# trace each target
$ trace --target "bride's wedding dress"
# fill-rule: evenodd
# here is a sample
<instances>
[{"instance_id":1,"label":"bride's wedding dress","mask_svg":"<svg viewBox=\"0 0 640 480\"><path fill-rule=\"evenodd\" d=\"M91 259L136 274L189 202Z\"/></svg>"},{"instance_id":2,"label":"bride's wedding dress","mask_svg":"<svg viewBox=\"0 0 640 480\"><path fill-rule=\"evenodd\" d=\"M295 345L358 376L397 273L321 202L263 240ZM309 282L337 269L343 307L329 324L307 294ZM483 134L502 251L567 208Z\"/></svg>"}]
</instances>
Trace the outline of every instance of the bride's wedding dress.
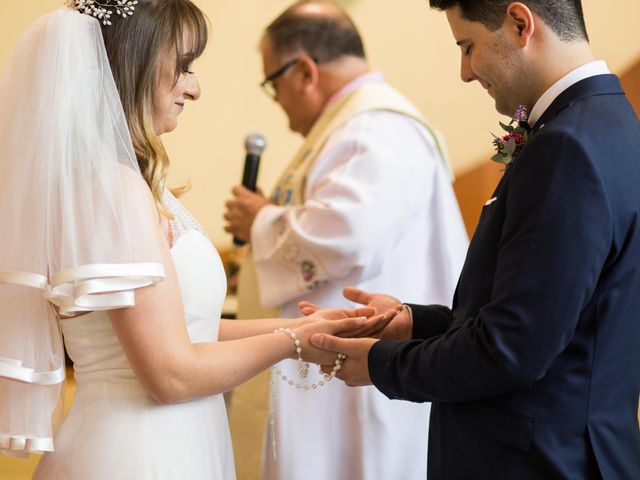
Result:
<instances>
[{"instance_id":1,"label":"bride's wedding dress","mask_svg":"<svg viewBox=\"0 0 640 480\"><path fill-rule=\"evenodd\" d=\"M71 409L54 438L55 452L43 455L34 478L50 480L122 480L235 479L235 472L227 416L222 394L171 405L160 405L145 392L130 366L105 312L92 312L78 317L60 320L66 348L73 361L77 388ZM167 193L163 200L175 218L171 223L174 240L171 250L179 280L188 332L192 342L217 342L220 315L226 291L225 276L220 257L195 220L175 198Z\"/></svg>"}]
</instances>

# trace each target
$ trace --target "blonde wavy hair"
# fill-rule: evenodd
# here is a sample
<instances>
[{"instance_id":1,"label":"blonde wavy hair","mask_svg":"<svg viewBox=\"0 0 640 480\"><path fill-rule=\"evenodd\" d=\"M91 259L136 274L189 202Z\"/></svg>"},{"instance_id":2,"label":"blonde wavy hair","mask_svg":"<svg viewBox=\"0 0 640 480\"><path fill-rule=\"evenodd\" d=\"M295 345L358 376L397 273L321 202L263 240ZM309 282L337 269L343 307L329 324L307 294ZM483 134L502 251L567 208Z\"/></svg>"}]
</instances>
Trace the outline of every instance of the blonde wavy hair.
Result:
<instances>
[{"instance_id":1,"label":"blonde wavy hair","mask_svg":"<svg viewBox=\"0 0 640 480\"><path fill-rule=\"evenodd\" d=\"M112 25L102 25L102 33L113 76L120 96L140 169L143 176L151 191L160 212L167 217L172 218L162 203L161 199L169 164L169 158L160 137L154 132L153 121L154 101L157 84L157 70L159 55L169 49L175 48L176 56L175 82L181 73L186 71L191 62L201 55L208 41L208 30L207 19L201 10L189 0L140 0L136 6L133 15L126 18L112 17ZM179 196L191 187L187 184L170 190Z\"/></svg>"}]
</instances>

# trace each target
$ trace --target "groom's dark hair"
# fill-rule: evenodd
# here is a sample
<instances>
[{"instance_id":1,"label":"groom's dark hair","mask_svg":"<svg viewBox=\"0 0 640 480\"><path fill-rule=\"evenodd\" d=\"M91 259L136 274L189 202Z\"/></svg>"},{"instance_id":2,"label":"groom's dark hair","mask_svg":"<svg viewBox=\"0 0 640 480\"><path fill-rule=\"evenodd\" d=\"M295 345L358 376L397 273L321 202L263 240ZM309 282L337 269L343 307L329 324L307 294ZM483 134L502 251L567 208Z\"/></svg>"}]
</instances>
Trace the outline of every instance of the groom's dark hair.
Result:
<instances>
[{"instance_id":1,"label":"groom's dark hair","mask_svg":"<svg viewBox=\"0 0 640 480\"><path fill-rule=\"evenodd\" d=\"M535 14L541 18L554 32L563 41L588 40L581 0L519 0L524 4ZM503 23L507 6L514 0L430 0L430 7L439 10L445 10L456 6L460 8L463 18L470 21L480 22L491 31L499 29Z\"/></svg>"}]
</instances>

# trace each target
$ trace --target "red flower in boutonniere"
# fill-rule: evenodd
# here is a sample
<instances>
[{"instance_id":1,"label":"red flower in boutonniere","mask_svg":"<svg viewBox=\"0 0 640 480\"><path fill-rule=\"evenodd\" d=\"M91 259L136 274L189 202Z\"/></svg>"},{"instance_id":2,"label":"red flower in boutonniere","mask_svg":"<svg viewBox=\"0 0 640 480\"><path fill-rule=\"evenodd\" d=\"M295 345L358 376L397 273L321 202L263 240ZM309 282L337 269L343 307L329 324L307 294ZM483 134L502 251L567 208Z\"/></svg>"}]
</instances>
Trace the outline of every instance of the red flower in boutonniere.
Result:
<instances>
[{"instance_id":1,"label":"red flower in boutonniere","mask_svg":"<svg viewBox=\"0 0 640 480\"><path fill-rule=\"evenodd\" d=\"M500 125L507 133L500 138L493 133L493 145L496 150L496 154L491 157L492 160L504 164L507 168L519 154L532 136L532 130L526 122L528 117L526 106L520 104L509 124L504 124L500 121Z\"/></svg>"}]
</instances>

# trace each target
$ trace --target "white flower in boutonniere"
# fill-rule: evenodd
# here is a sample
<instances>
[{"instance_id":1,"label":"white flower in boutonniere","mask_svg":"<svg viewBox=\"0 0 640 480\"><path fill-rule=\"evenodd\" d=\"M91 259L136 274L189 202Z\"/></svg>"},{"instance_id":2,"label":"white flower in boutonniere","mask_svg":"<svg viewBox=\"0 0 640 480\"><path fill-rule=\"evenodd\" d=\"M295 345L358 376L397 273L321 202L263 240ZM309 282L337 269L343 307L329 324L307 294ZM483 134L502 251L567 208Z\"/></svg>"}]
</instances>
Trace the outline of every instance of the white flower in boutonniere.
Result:
<instances>
[{"instance_id":1,"label":"white flower in boutonniere","mask_svg":"<svg viewBox=\"0 0 640 480\"><path fill-rule=\"evenodd\" d=\"M496 150L496 154L491 157L491 160L504 164L506 169L520 153L528 141L533 135L532 130L526 121L528 117L526 106L520 104L509 124L504 124L499 121L500 125L507 133L501 137L492 134L494 138L493 145Z\"/></svg>"}]
</instances>

